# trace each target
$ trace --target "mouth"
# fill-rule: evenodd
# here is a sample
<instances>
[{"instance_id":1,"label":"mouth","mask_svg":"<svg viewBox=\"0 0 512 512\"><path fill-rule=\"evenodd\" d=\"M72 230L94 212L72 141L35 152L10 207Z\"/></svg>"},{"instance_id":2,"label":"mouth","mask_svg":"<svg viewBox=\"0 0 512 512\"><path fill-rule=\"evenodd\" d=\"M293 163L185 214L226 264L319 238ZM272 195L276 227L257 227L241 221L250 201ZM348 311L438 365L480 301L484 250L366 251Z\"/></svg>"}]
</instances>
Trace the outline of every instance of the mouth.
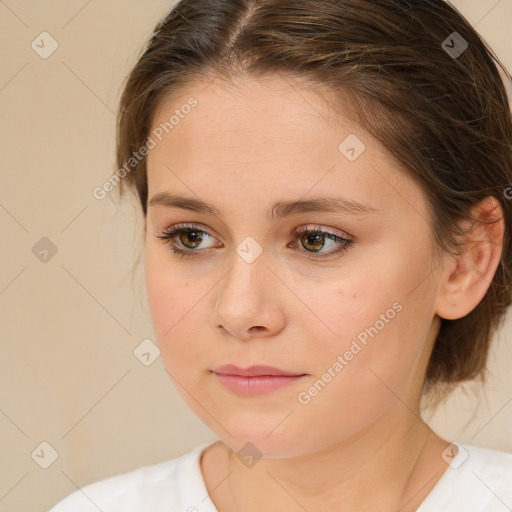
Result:
<instances>
[{"instance_id":1,"label":"mouth","mask_svg":"<svg viewBox=\"0 0 512 512\"><path fill-rule=\"evenodd\" d=\"M251 396L266 394L281 389L299 381L309 374L301 373L296 373L283 370L274 367L261 365L253 366L244 369L233 365L222 365L210 371L224 387L238 395Z\"/></svg>"}]
</instances>

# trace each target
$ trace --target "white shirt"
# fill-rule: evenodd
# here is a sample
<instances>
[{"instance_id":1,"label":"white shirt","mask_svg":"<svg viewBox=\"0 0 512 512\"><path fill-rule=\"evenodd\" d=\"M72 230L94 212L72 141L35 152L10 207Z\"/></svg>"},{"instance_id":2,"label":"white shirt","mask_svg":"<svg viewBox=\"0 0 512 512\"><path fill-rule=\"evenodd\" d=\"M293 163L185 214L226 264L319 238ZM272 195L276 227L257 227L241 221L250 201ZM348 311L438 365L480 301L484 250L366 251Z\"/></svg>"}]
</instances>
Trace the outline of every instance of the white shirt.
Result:
<instances>
[{"instance_id":1,"label":"white shirt","mask_svg":"<svg viewBox=\"0 0 512 512\"><path fill-rule=\"evenodd\" d=\"M90 484L74 492L52 508L49 512L131 512L218 512L210 498L200 468L200 455L210 443L198 447L178 458L153 465L144 467ZM416 512L510 512L512 508L512 454L460 444L460 449L451 461L447 460L450 464L434 488Z\"/></svg>"}]
</instances>

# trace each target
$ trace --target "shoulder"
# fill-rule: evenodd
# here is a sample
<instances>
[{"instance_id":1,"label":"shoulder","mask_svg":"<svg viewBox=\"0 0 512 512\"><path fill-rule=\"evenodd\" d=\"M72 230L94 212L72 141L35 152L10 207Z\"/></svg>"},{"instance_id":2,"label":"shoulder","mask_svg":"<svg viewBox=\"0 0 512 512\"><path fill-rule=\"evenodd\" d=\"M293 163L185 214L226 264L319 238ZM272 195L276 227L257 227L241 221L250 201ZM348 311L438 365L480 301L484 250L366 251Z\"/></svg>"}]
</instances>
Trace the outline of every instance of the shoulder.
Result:
<instances>
[{"instance_id":1,"label":"shoulder","mask_svg":"<svg viewBox=\"0 0 512 512\"><path fill-rule=\"evenodd\" d=\"M468 445L462 445L462 447L467 453L466 461L462 464L467 464L466 473L470 473L485 485L485 483L497 490L503 491L508 498L512 498L512 453L505 452ZM511 502L509 506L512 506Z\"/></svg>"},{"instance_id":2,"label":"shoulder","mask_svg":"<svg viewBox=\"0 0 512 512\"><path fill-rule=\"evenodd\" d=\"M441 478L418 512L463 510L467 512L509 512L512 508L512 453L462 444L458 444L458 453L452 457L450 452L443 453L443 457L448 465L446 471Z\"/></svg>"},{"instance_id":3,"label":"shoulder","mask_svg":"<svg viewBox=\"0 0 512 512\"><path fill-rule=\"evenodd\" d=\"M205 488L201 473L199 461L202 451L210 444L206 444L197 447L180 457L153 465L141 467L135 470L98 481L78 489L69 495L53 507L49 512L85 512L102 510L106 512L122 510L128 512L147 509L156 512L167 510L200 510L195 503L203 499L204 495L199 496Z\"/></svg>"}]
</instances>

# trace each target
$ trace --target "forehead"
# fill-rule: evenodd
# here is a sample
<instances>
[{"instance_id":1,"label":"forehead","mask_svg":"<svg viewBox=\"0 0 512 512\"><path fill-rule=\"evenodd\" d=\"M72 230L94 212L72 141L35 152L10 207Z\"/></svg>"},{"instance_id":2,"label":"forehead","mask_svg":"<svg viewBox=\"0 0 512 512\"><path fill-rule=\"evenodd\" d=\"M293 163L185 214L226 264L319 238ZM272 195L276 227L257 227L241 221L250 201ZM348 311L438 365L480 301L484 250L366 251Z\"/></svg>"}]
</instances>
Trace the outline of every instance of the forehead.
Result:
<instances>
[{"instance_id":1,"label":"forehead","mask_svg":"<svg viewBox=\"0 0 512 512\"><path fill-rule=\"evenodd\" d=\"M285 140L312 138L312 128L339 132L349 128L361 130L358 126L354 116L350 119L349 101L341 94L337 94L337 104L341 105L342 115L334 111L334 95L327 89L307 84L303 81L279 75L271 75L259 78L239 78L229 82L215 78L211 81L203 80L188 88L184 92L175 94L161 102L154 116L152 129L171 118L174 113L185 105L190 97L195 97L197 103L187 124L191 131L204 135L209 132L210 137L216 133L220 135L218 142L225 141L227 146L234 140L239 141L243 139L247 142L275 141L282 146Z\"/></svg>"},{"instance_id":2,"label":"forehead","mask_svg":"<svg viewBox=\"0 0 512 512\"><path fill-rule=\"evenodd\" d=\"M149 196L176 186L184 191L183 184L210 195L214 187L231 188L241 194L264 193L270 200L284 197L301 197L310 192L317 195L337 190L352 200L369 203L380 209L387 207L400 196L408 202L422 200L416 196L419 192L397 162L377 140L361 128L355 120L346 100L341 95L335 109L326 90L312 88L283 77L268 77L262 80L250 79L239 80L229 84L221 81L199 82L160 104L152 122L152 132L166 124L174 116L178 122L162 134L162 138L148 156L148 174ZM192 97L197 105L193 109L183 108Z\"/></svg>"}]
</instances>

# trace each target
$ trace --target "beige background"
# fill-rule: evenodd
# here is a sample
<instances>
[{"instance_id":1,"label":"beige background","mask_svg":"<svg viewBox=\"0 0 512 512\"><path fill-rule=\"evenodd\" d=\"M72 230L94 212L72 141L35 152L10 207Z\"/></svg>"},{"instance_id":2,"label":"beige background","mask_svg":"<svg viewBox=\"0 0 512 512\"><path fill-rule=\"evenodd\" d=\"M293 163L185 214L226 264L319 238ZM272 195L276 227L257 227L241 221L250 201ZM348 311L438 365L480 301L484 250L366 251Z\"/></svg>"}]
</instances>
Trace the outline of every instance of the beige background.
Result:
<instances>
[{"instance_id":1,"label":"beige background","mask_svg":"<svg viewBox=\"0 0 512 512\"><path fill-rule=\"evenodd\" d=\"M93 198L92 189L102 184L114 170L114 143L115 111L123 80L157 21L171 7L168 1L98 0L49 1L0 0L0 29L2 65L0 75L1 162L0 223L2 245L0 275L1 349L0 368L0 511L27 512L44 511L81 485L180 455L215 436L191 414L176 393L159 359L146 368L132 353L144 338L154 339L145 296L142 268L131 277L132 264L141 256L139 211L132 200L117 204L115 192L102 202ZM457 393L430 420L439 433L451 439L512 452L512 374L509 370L512 357L511 324L508 320L497 338L490 366L490 381L478 400L471 394ZM492 45L507 67L512 70L511 32L512 0L461 0L454 2ZM42 59L30 46L42 31L50 33L60 46L48 59ZM57 247L57 253L42 263L31 250L45 236ZM39 443L48 442L59 456L47 470L37 465L49 460L50 450Z\"/></svg>"}]
</instances>

